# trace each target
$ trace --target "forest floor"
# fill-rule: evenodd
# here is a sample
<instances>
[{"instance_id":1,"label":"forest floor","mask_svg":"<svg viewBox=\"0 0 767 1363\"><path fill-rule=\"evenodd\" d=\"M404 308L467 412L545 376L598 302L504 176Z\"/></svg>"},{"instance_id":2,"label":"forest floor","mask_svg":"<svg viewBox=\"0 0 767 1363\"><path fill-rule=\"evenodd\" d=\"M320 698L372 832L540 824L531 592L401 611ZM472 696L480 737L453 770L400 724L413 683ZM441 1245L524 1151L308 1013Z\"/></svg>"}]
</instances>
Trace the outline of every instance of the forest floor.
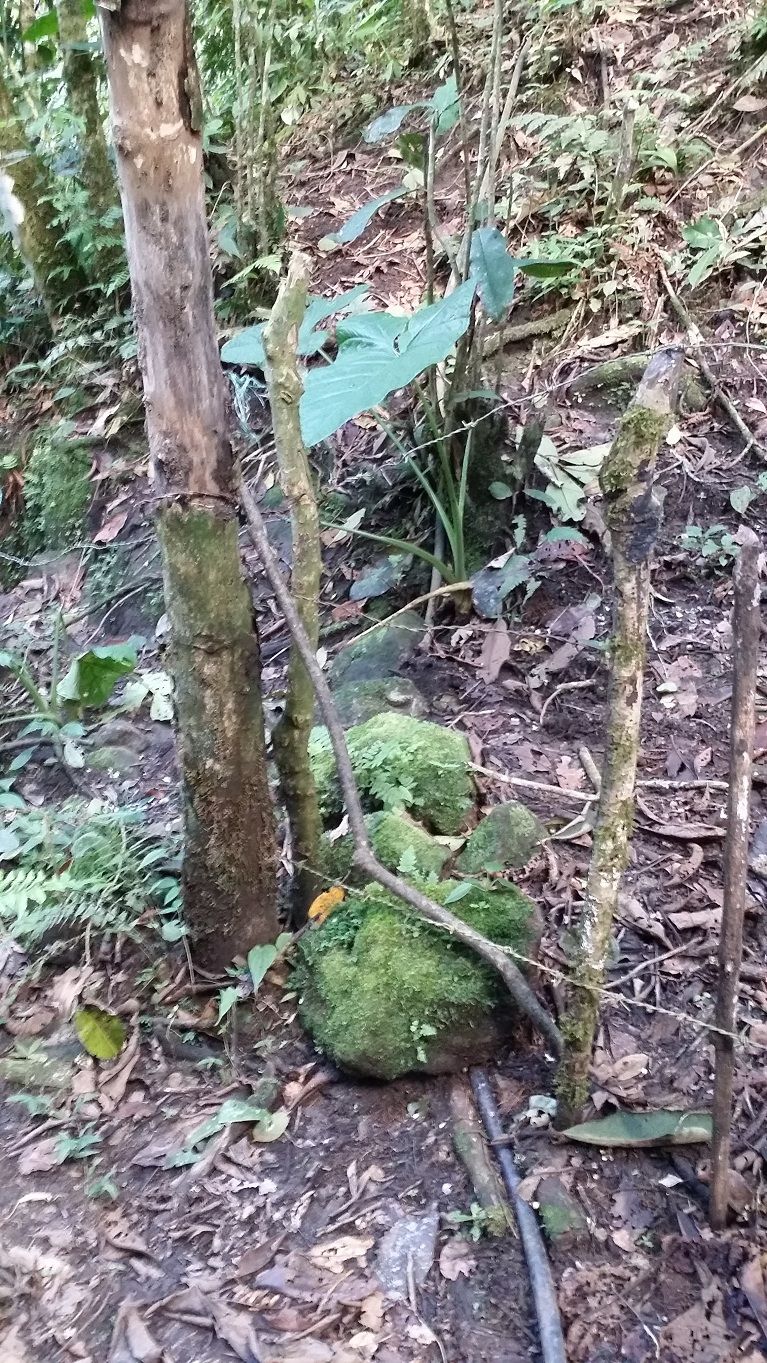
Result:
<instances>
[{"instance_id":1,"label":"forest floor","mask_svg":"<svg viewBox=\"0 0 767 1363\"><path fill-rule=\"evenodd\" d=\"M473 1239L449 1217L475 1200L451 1141L450 1079L407 1078L388 1085L352 1081L319 1057L297 1025L287 972L273 971L253 1004L240 1005L236 1029L218 1029L216 995L227 980L190 979L182 950L98 942L31 973L7 939L0 943L2 1090L31 1100L4 1104L0 1120L3 1161L0 1221L0 1363L257 1360L267 1363L513 1363L540 1357L529 1284L517 1236ZM744 445L725 412L714 402L704 411L682 411L662 452L658 474L667 498L653 581L636 824L593 1074L595 1111L706 1110L712 1088L712 1008L720 915L731 664L731 559L724 536L762 519L764 456ZM553 1064L536 1041L520 1042L493 1071L499 1102L533 1205L544 1180L555 1184L574 1225L549 1243L571 1363L756 1363L767 1356L767 1240L763 1220L763 1169L767 1154L767 886L756 857L749 886L736 1084L733 1226L721 1235L706 1227L704 1149L606 1149L561 1142L537 1122L528 1100L552 1090ZM572 822L595 794L580 756L585 746L599 765L604 725L611 588L597 501L582 522L588 544L561 543L530 600L501 623L442 616L401 668L427 700L430 717L469 736L483 807L519 794L545 820L563 825L517 879L544 911L538 987L556 1011L569 927L576 920L589 858L589 830ZM578 394L571 379L596 360L685 339L654 285L653 241L631 239L620 279L641 303L632 318L609 296L564 336L501 351L494 375L513 421L523 418L533 390L548 393L548 428L559 448L575 450L609 442L621 411L613 393ZM393 203L359 244L329 252L320 244L349 214L396 179L384 151L353 141L334 150L329 195L327 152L303 151L301 167L286 165L286 199L311 209L291 229L314 262L314 288L323 294L367 281L376 304L413 307L424 291L422 240L415 211ZM107 443L95 461L94 536L125 548L124 579L107 611L85 616L71 631L72 646L149 635L144 661L162 655L144 468ZM690 303L710 345L711 363L761 445L767 445L767 377L758 344L767 329L767 294L730 270ZM729 78L715 8L681 3L665 9L632 4L602 27L616 85L706 38L712 103ZM141 755L125 772L76 774L84 792L120 806L144 802L156 827L176 827L178 778L169 724L124 716L116 743ZM39 639L52 601L73 612L87 597L79 553L38 568L2 598L2 615L14 638ZM348 601L349 585L370 567L371 552L329 531L322 597L330 658L371 618L366 601ZM288 1125L278 1139L258 1145L231 1127L193 1163L190 1136L230 1098L248 1096L263 1076L274 1077ZM687 223L707 211L730 171L727 153L753 130L725 99L707 128L722 156L678 198L675 211ZM362 417L340 432L329 487L355 497L386 455L374 424ZM69 1021L76 1000L111 1008L129 1022L129 1044L111 1065L85 1057ZM280 692L288 638L263 589L257 593L268 698ZM58 764L32 763L15 783L30 805L51 806L72 793ZM753 827L767 826L767 682L760 680ZM586 105L600 95L598 67L574 54L570 98ZM760 143L732 190L763 186L767 154ZM680 538L691 524L715 534L700 552ZM93 1150L115 1197L93 1185ZM678 182L658 172L651 192L668 196ZM449 222L452 179L449 169L438 200ZM63 1130L80 1143L59 1163ZM273 541L284 546L284 521L272 514ZM521 317L545 315L555 303L546 299ZM542 791L508 785L508 776L544 786Z\"/></svg>"}]
</instances>

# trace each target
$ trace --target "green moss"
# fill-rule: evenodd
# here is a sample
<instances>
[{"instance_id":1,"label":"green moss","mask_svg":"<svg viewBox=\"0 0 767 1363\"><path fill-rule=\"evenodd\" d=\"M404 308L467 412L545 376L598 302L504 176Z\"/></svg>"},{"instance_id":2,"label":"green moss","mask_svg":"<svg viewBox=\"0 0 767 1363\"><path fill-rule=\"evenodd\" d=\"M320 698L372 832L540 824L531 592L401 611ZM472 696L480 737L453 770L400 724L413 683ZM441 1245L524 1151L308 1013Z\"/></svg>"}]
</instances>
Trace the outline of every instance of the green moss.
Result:
<instances>
[{"instance_id":1,"label":"green moss","mask_svg":"<svg viewBox=\"0 0 767 1363\"><path fill-rule=\"evenodd\" d=\"M497 806L480 822L469 838L456 864L461 871L470 874L479 874L524 866L529 860L535 848L546 837L546 828L533 812L520 802L510 802Z\"/></svg>"},{"instance_id":2,"label":"green moss","mask_svg":"<svg viewBox=\"0 0 767 1363\"><path fill-rule=\"evenodd\" d=\"M32 554L42 551L71 549L84 539L87 512L91 496L89 476L91 463L90 447L86 442L71 437L69 424L62 423L57 427L53 427L37 441L27 462L24 473L24 512L23 527L26 552Z\"/></svg>"},{"instance_id":3,"label":"green moss","mask_svg":"<svg viewBox=\"0 0 767 1363\"><path fill-rule=\"evenodd\" d=\"M472 1041L493 1011L506 1005L506 994L497 976L479 961L475 954L452 941L449 936L398 907L395 900L378 886L368 886L302 939L294 981L301 995L300 1010L302 1020L320 1047L337 1063L355 1072L391 1079L414 1069L433 1067L441 1049L448 1045L453 1053L466 1040L466 1064L472 1059ZM490 939L527 953L535 934L534 905L508 883L476 882L468 894L447 907ZM446 881L422 887L435 901L444 904L457 882Z\"/></svg>"},{"instance_id":4,"label":"green moss","mask_svg":"<svg viewBox=\"0 0 767 1363\"><path fill-rule=\"evenodd\" d=\"M366 816L365 822L372 847L378 859L387 869L428 880L437 879L450 855L449 849L441 845L419 825L405 815L392 811L380 811ZM353 862L354 842L350 833L331 841L324 835L321 845L321 870L332 882L347 883L354 875Z\"/></svg>"},{"instance_id":5,"label":"green moss","mask_svg":"<svg viewBox=\"0 0 767 1363\"><path fill-rule=\"evenodd\" d=\"M367 810L404 808L440 834L451 834L460 829L473 802L474 789L469 772L470 752L464 736L435 724L411 716L383 713L347 731L347 740L352 766ZM326 820L337 819L341 812L342 803L330 741L325 729L314 729L310 741L310 754L322 812Z\"/></svg>"},{"instance_id":6,"label":"green moss","mask_svg":"<svg viewBox=\"0 0 767 1363\"><path fill-rule=\"evenodd\" d=\"M604 496L615 497L627 491L645 462L654 457L669 423L669 417L644 407L638 406L627 409L621 421L619 431L601 470L600 482Z\"/></svg>"}]
</instances>

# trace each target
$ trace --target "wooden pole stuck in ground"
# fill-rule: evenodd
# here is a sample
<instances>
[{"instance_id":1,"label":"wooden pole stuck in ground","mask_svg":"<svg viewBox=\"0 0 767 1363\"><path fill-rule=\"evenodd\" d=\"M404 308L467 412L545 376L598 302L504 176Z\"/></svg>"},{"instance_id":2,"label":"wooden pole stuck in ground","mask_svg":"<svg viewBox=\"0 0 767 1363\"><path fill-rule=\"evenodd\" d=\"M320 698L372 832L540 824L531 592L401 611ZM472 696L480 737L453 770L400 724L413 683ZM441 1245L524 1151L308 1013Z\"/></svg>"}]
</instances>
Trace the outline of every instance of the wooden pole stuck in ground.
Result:
<instances>
[{"instance_id":1,"label":"wooden pole stuck in ground","mask_svg":"<svg viewBox=\"0 0 767 1363\"><path fill-rule=\"evenodd\" d=\"M761 559L759 538L753 531L743 526L738 535L740 550L734 573L735 592L732 633L733 685L730 734L730 761L722 920L720 934L716 1023L719 1030L715 1035L715 1072L709 1214L712 1228L723 1229L727 1219L734 1057L734 1043L748 864L749 828L756 685L760 635L760 581Z\"/></svg>"}]
</instances>

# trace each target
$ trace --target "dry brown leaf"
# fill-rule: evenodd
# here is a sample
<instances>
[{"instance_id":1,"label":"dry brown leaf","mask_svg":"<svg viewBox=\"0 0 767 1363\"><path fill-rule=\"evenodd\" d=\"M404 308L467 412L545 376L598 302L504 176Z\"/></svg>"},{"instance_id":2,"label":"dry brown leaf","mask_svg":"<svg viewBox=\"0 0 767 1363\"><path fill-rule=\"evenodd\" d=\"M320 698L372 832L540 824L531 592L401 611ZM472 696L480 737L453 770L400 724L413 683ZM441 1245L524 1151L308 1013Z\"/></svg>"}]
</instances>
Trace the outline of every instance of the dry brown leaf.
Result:
<instances>
[{"instance_id":1,"label":"dry brown leaf","mask_svg":"<svg viewBox=\"0 0 767 1363\"><path fill-rule=\"evenodd\" d=\"M309 1249L307 1257L318 1267L340 1275L343 1271L346 1263L353 1262L364 1264L367 1253L373 1246L374 1240L370 1237L348 1235L316 1245Z\"/></svg>"},{"instance_id":2,"label":"dry brown leaf","mask_svg":"<svg viewBox=\"0 0 767 1363\"><path fill-rule=\"evenodd\" d=\"M17 1165L20 1175L25 1176L40 1172L48 1172L59 1165L61 1161L57 1153L60 1138L59 1134L45 1138L21 1152Z\"/></svg>"},{"instance_id":3,"label":"dry brown leaf","mask_svg":"<svg viewBox=\"0 0 767 1363\"><path fill-rule=\"evenodd\" d=\"M765 1285L762 1256L756 1253L744 1266L741 1272L741 1287L765 1337L767 1340L767 1293L765 1289Z\"/></svg>"},{"instance_id":4,"label":"dry brown leaf","mask_svg":"<svg viewBox=\"0 0 767 1363\"><path fill-rule=\"evenodd\" d=\"M503 619L499 619L491 629L486 632L480 657L479 672L484 681L491 683L496 680L503 666L508 660L511 650L511 641L509 637L507 624Z\"/></svg>"},{"instance_id":5,"label":"dry brown leaf","mask_svg":"<svg viewBox=\"0 0 767 1363\"><path fill-rule=\"evenodd\" d=\"M385 1298L381 1292L374 1292L364 1299L360 1316L360 1323L365 1329L379 1332L382 1326L385 1307Z\"/></svg>"},{"instance_id":6,"label":"dry brown leaf","mask_svg":"<svg viewBox=\"0 0 767 1363\"><path fill-rule=\"evenodd\" d=\"M470 1252L468 1242L456 1237L448 1241L442 1249L439 1258L439 1268L443 1277L451 1281L455 1281L461 1276L469 1276L477 1266L476 1260Z\"/></svg>"},{"instance_id":7,"label":"dry brown leaf","mask_svg":"<svg viewBox=\"0 0 767 1363\"><path fill-rule=\"evenodd\" d=\"M702 1289L701 1298L696 1304L670 1322L660 1333L661 1355L665 1363L725 1363L729 1358L734 1341L726 1326L723 1314L721 1292L717 1283L711 1282Z\"/></svg>"},{"instance_id":8,"label":"dry brown leaf","mask_svg":"<svg viewBox=\"0 0 767 1363\"><path fill-rule=\"evenodd\" d=\"M93 542L100 544L107 544L111 543L125 526L129 513L127 509L110 517L93 536Z\"/></svg>"},{"instance_id":9,"label":"dry brown leaf","mask_svg":"<svg viewBox=\"0 0 767 1363\"><path fill-rule=\"evenodd\" d=\"M126 1301L119 1308L115 1319L108 1358L108 1363L164 1363L170 1363L169 1356L151 1335L140 1315L134 1302Z\"/></svg>"},{"instance_id":10,"label":"dry brown leaf","mask_svg":"<svg viewBox=\"0 0 767 1363\"><path fill-rule=\"evenodd\" d=\"M557 783L561 788L569 790L580 790L583 786L585 778L580 764L574 763L573 759L565 755L558 760L555 770Z\"/></svg>"}]
</instances>

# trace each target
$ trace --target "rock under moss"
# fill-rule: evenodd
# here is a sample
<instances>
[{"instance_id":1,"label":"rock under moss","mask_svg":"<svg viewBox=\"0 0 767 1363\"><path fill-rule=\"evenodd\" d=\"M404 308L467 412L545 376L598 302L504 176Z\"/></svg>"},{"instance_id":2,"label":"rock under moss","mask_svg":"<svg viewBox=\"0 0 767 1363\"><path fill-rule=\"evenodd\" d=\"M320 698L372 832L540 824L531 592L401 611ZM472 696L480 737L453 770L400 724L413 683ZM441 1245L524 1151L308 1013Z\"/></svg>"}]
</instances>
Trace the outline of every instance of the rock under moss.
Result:
<instances>
[{"instance_id":1,"label":"rock under moss","mask_svg":"<svg viewBox=\"0 0 767 1363\"><path fill-rule=\"evenodd\" d=\"M353 681L379 681L396 673L400 664L414 651L425 633L424 619L416 611L406 611L396 617L395 621L390 624L385 624L363 638L346 646L336 655L330 671L330 684L334 690Z\"/></svg>"},{"instance_id":2,"label":"rock under moss","mask_svg":"<svg viewBox=\"0 0 767 1363\"><path fill-rule=\"evenodd\" d=\"M535 814L520 802L507 802L492 809L471 834L456 863L458 870L470 874L499 871L525 866L534 849L546 835L547 830Z\"/></svg>"},{"instance_id":3,"label":"rock under moss","mask_svg":"<svg viewBox=\"0 0 767 1363\"><path fill-rule=\"evenodd\" d=\"M343 685L335 691L334 698L342 724L346 728L363 723L373 716L387 711L414 716L423 716L427 709L426 702L416 686L408 680L394 677L375 680L353 681Z\"/></svg>"},{"instance_id":4,"label":"rock under moss","mask_svg":"<svg viewBox=\"0 0 767 1363\"><path fill-rule=\"evenodd\" d=\"M418 824L401 812L380 811L366 816L365 821L372 847L377 857L387 869L426 880L437 879L450 855L450 850L439 843ZM354 880L353 856L354 844L351 834L346 834L332 841L325 835L321 843L322 871L330 879L342 884Z\"/></svg>"},{"instance_id":5,"label":"rock under moss","mask_svg":"<svg viewBox=\"0 0 767 1363\"><path fill-rule=\"evenodd\" d=\"M367 886L302 938L294 981L300 995L300 1016L320 1048L340 1066L353 1073L389 1081L411 1071L450 1073L493 1056L509 1040L514 1019L507 993L498 977L471 952L402 908L379 886ZM468 893L447 907L496 943L514 947L526 955L533 954L539 933L534 903L508 883L476 882ZM446 881L422 886L430 896L443 905L460 882Z\"/></svg>"},{"instance_id":6,"label":"rock under moss","mask_svg":"<svg viewBox=\"0 0 767 1363\"><path fill-rule=\"evenodd\" d=\"M473 803L474 789L469 770L471 752L464 736L435 724L411 716L383 713L348 731L347 740L352 766L366 810L405 808L426 825L441 834L453 834L463 826ZM310 756L323 816L328 822L338 818L343 807L330 741L326 729L313 729L310 741Z\"/></svg>"}]
</instances>

